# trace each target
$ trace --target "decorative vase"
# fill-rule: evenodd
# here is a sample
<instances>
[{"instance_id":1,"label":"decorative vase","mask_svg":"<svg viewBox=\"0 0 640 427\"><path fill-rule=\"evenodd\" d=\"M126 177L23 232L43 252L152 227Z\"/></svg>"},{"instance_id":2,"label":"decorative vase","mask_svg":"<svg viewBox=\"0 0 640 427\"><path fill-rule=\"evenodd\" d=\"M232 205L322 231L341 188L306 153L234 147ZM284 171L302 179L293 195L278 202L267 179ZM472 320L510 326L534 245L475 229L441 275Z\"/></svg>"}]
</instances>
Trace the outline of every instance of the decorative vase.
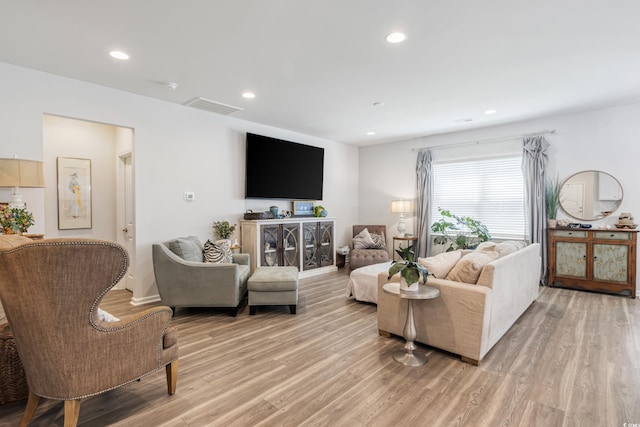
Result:
<instances>
[{"instance_id":1,"label":"decorative vase","mask_svg":"<svg viewBox=\"0 0 640 427\"><path fill-rule=\"evenodd\" d=\"M551 228L555 228L557 225L557 220L555 219L549 219L547 220L548 224L548 227Z\"/></svg>"},{"instance_id":2,"label":"decorative vase","mask_svg":"<svg viewBox=\"0 0 640 427\"><path fill-rule=\"evenodd\" d=\"M400 291L403 292L417 292L419 289L419 283L417 282L413 283L409 285L403 277L401 277L400 280Z\"/></svg>"}]
</instances>

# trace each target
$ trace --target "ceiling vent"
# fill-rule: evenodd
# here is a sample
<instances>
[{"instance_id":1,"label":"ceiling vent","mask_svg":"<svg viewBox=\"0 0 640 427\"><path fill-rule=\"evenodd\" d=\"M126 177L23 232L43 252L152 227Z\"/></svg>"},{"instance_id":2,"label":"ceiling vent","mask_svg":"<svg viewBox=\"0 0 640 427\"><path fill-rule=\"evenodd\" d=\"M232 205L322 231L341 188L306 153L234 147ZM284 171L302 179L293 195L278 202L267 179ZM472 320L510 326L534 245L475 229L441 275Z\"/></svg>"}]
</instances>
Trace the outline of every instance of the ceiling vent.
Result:
<instances>
[{"instance_id":1,"label":"ceiling vent","mask_svg":"<svg viewBox=\"0 0 640 427\"><path fill-rule=\"evenodd\" d=\"M184 105L205 110L216 113L220 114L227 115L243 110L243 108L233 106L217 102L203 98L196 98L192 100L184 104Z\"/></svg>"}]
</instances>

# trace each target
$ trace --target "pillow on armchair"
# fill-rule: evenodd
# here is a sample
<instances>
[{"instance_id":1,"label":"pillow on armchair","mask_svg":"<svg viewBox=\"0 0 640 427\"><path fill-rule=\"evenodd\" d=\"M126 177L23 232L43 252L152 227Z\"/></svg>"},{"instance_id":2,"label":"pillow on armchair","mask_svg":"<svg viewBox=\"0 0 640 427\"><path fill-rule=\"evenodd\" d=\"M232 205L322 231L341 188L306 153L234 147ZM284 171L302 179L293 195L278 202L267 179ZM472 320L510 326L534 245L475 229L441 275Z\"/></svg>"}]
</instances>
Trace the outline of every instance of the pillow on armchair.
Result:
<instances>
[{"instance_id":1,"label":"pillow on armchair","mask_svg":"<svg viewBox=\"0 0 640 427\"><path fill-rule=\"evenodd\" d=\"M200 262L204 261L202 244L196 236L188 236L174 239L169 242L169 249L175 254L186 261Z\"/></svg>"}]
</instances>

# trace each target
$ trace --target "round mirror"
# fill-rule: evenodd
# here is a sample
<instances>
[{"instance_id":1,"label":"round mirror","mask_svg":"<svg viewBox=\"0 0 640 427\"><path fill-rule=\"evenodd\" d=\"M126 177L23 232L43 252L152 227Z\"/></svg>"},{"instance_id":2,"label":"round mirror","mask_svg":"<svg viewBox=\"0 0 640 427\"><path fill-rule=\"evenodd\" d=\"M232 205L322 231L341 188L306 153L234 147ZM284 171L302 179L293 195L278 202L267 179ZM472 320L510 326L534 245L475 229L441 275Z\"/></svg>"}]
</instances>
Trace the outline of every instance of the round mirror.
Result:
<instances>
[{"instance_id":1,"label":"round mirror","mask_svg":"<svg viewBox=\"0 0 640 427\"><path fill-rule=\"evenodd\" d=\"M575 174L565 180L561 187L559 201L562 208L569 216L581 220L595 220L604 218L610 215L620 206L623 196L622 186L612 175L599 171L583 171Z\"/></svg>"}]
</instances>

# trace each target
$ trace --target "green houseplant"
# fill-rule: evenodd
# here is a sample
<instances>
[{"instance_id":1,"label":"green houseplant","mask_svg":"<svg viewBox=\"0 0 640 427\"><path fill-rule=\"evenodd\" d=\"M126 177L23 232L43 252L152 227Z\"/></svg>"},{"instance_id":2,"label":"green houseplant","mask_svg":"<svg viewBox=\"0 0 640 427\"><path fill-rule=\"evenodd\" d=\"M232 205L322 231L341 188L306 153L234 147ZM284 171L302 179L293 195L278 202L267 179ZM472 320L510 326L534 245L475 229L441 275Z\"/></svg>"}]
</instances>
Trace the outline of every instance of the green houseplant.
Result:
<instances>
[{"instance_id":1,"label":"green houseplant","mask_svg":"<svg viewBox=\"0 0 640 427\"><path fill-rule=\"evenodd\" d=\"M7 207L0 212L0 227L5 234L19 234L26 233L29 227L34 224L34 217L30 212L22 208L17 208Z\"/></svg>"},{"instance_id":2,"label":"green houseplant","mask_svg":"<svg viewBox=\"0 0 640 427\"><path fill-rule=\"evenodd\" d=\"M553 228L556 225L557 213L559 206L560 191L561 187L558 176L553 179L547 180L545 187L545 193L546 213L549 226Z\"/></svg>"},{"instance_id":3,"label":"green houseplant","mask_svg":"<svg viewBox=\"0 0 640 427\"><path fill-rule=\"evenodd\" d=\"M431 229L434 233L441 233L441 235L435 236L433 240L435 244L443 245L450 244L446 249L447 252L459 249L473 249L480 243L491 239L488 229L483 223L468 216L460 216L453 214L448 210L445 210L439 207L438 209L442 218L432 224Z\"/></svg>"},{"instance_id":4,"label":"green houseplant","mask_svg":"<svg viewBox=\"0 0 640 427\"><path fill-rule=\"evenodd\" d=\"M218 221L213 223L213 227L216 235L221 239L229 239L235 230L237 225L232 225L227 221Z\"/></svg>"},{"instance_id":5,"label":"green houseplant","mask_svg":"<svg viewBox=\"0 0 640 427\"><path fill-rule=\"evenodd\" d=\"M417 290L417 285L421 276L424 284L431 273L422 265L418 263L413 250L413 246L408 246L405 248L396 249L396 253L400 256L401 260L394 260L389 268L388 279L398 273L400 273L401 278L405 281L405 285L411 290L411 285L414 285L413 289ZM401 280L401 289L403 289L403 284Z\"/></svg>"}]
</instances>

